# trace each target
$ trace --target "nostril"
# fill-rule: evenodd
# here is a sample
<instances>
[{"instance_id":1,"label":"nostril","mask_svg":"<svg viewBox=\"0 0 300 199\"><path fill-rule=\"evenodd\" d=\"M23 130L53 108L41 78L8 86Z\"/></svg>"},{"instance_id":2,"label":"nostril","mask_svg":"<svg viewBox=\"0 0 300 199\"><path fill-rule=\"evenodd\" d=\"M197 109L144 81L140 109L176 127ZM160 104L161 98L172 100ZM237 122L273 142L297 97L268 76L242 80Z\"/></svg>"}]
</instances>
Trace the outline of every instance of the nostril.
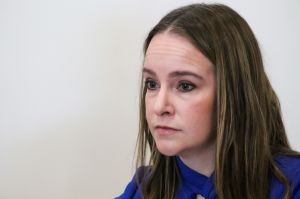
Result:
<instances>
[{"instance_id":1,"label":"nostril","mask_svg":"<svg viewBox=\"0 0 300 199\"><path fill-rule=\"evenodd\" d=\"M162 101L157 101L155 105L155 108L154 108L157 115L170 115L174 112L174 108L172 104L167 100L162 100L164 101L160 100Z\"/></svg>"}]
</instances>

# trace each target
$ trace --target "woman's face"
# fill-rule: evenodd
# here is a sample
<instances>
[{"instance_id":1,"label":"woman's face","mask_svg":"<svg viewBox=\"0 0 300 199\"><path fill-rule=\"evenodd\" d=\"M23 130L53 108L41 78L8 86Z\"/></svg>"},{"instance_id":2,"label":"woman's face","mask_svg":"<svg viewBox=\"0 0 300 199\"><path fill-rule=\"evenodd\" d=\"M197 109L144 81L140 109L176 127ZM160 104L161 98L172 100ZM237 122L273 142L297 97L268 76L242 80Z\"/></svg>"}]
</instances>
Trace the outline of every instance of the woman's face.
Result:
<instances>
[{"instance_id":1,"label":"woman's face","mask_svg":"<svg viewBox=\"0 0 300 199\"><path fill-rule=\"evenodd\" d=\"M169 156L196 153L208 146L212 132L212 123L216 85L215 84L215 76L213 64L185 38L176 34L168 32L164 32L156 35L151 41L145 56L143 74L144 79L147 90L145 98L146 110L146 117L149 127L158 149L163 154Z\"/></svg>"}]
</instances>

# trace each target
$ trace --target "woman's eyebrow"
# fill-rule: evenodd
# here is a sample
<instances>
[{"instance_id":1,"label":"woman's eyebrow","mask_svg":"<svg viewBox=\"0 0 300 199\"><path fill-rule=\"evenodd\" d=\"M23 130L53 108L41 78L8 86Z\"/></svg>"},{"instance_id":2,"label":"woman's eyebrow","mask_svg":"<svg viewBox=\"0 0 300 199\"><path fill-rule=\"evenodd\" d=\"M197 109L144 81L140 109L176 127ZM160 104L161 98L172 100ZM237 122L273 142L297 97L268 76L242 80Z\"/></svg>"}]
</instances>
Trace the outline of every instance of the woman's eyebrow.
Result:
<instances>
[{"instance_id":1,"label":"woman's eyebrow","mask_svg":"<svg viewBox=\"0 0 300 199\"><path fill-rule=\"evenodd\" d=\"M174 71L170 73L169 76L169 77L173 78L176 77L187 76L191 76L195 77L200 80L203 80L203 77L197 74L190 71ZM150 69L144 67L143 69L143 73L147 73L151 75L156 76L156 73Z\"/></svg>"},{"instance_id":2,"label":"woman's eyebrow","mask_svg":"<svg viewBox=\"0 0 300 199\"><path fill-rule=\"evenodd\" d=\"M200 80L203 80L203 77L193 72L189 71L173 71L175 72L171 72L169 75L170 77L174 77L187 76L191 76L195 77Z\"/></svg>"},{"instance_id":3,"label":"woman's eyebrow","mask_svg":"<svg viewBox=\"0 0 300 199\"><path fill-rule=\"evenodd\" d=\"M143 69L143 73L147 73L151 75L156 76L156 73L150 69L144 67Z\"/></svg>"}]
</instances>

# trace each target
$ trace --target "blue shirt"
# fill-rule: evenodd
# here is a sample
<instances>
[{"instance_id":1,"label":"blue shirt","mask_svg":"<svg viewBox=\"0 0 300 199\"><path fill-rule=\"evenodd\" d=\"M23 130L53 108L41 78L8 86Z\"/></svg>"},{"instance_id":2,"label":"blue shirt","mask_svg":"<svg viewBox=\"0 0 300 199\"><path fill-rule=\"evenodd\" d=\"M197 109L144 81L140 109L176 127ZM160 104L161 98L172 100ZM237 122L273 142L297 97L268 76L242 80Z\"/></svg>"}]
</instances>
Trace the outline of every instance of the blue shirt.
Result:
<instances>
[{"instance_id":1,"label":"blue shirt","mask_svg":"<svg viewBox=\"0 0 300 199\"><path fill-rule=\"evenodd\" d=\"M213 174L209 177L203 175L193 170L183 163L179 157L176 157L176 162L180 171L181 179L182 180L176 197L178 199L195 199L197 194L201 195L206 199L216 199L217 197L214 187L213 180ZM300 158L289 156L278 156L274 158L274 159L290 183L292 194L291 199L300 199ZM115 199L141 199L141 186L138 186L135 181L135 176L127 186L123 194ZM275 176L272 176L270 183L270 199L282 199L285 191L284 186Z\"/></svg>"}]
</instances>

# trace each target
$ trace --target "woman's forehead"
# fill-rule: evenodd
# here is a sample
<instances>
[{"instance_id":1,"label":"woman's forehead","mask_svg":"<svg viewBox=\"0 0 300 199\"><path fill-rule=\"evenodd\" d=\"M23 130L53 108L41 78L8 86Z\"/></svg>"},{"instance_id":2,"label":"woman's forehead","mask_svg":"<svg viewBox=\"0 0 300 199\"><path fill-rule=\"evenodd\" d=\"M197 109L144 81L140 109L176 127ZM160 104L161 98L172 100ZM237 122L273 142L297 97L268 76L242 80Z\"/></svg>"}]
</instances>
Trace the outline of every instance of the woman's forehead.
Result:
<instances>
[{"instance_id":1,"label":"woman's forehead","mask_svg":"<svg viewBox=\"0 0 300 199\"><path fill-rule=\"evenodd\" d=\"M165 32L157 34L153 37L150 43L146 52L146 57L149 55L157 53L167 53L169 52L180 55L188 54L198 52L201 54L188 39L175 33L169 32Z\"/></svg>"},{"instance_id":2,"label":"woman's forehead","mask_svg":"<svg viewBox=\"0 0 300 199\"><path fill-rule=\"evenodd\" d=\"M160 33L153 37L146 52L144 63L144 67L150 68L154 66L164 65L165 66L171 65L174 66L178 65L183 67L186 66L204 67L213 68L212 64L208 58L206 58L188 39L173 33L168 32L164 33Z\"/></svg>"}]
</instances>

